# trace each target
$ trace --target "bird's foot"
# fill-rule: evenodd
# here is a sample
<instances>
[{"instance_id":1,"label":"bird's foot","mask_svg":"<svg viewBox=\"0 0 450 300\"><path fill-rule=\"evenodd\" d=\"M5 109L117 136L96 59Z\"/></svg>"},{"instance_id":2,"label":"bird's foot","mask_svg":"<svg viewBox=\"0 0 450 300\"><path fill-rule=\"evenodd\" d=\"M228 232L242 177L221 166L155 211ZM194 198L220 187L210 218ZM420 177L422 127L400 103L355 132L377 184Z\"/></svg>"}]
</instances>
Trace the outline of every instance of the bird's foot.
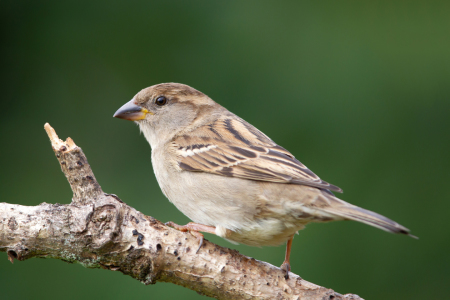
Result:
<instances>
[{"instance_id":1,"label":"bird's foot","mask_svg":"<svg viewBox=\"0 0 450 300\"><path fill-rule=\"evenodd\" d=\"M180 231L185 232L189 231L193 236L197 238L199 242L199 246L196 252L197 253L200 249L203 243L204 237L204 235L198 231L200 231L215 234L215 227L191 222L183 226L175 223L171 221L168 222L164 224Z\"/></svg>"},{"instance_id":2,"label":"bird's foot","mask_svg":"<svg viewBox=\"0 0 450 300\"><path fill-rule=\"evenodd\" d=\"M284 261L280 268L284 271L285 271L285 276L284 276L286 280L289 279L289 271L291 270L290 265L288 261Z\"/></svg>"}]
</instances>

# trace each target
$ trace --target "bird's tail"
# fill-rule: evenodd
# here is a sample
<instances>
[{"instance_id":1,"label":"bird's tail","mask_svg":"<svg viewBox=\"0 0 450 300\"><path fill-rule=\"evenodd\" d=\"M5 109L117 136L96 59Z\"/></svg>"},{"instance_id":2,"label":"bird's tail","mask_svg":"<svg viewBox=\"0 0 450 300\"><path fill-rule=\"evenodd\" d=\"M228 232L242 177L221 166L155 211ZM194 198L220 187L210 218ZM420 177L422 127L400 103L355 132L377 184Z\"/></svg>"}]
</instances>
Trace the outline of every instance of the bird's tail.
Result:
<instances>
[{"instance_id":1,"label":"bird's tail","mask_svg":"<svg viewBox=\"0 0 450 300\"><path fill-rule=\"evenodd\" d=\"M371 211L352 205L341 200L333 197L336 200L341 203L333 203L332 205L321 208L324 212L332 214L342 218L356 221L361 222L366 224L383 230L388 232L395 233L405 234L417 239L417 237L410 234L410 230L394 221L381 215Z\"/></svg>"}]
</instances>

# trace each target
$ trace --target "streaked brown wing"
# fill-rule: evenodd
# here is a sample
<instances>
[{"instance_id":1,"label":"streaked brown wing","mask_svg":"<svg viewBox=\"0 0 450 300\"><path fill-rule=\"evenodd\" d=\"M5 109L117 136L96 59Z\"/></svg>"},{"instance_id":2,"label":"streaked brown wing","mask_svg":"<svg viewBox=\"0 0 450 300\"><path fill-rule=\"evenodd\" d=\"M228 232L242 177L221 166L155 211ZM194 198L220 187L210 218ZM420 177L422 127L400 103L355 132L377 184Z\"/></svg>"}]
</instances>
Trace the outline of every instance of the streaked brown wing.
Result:
<instances>
[{"instance_id":1,"label":"streaked brown wing","mask_svg":"<svg viewBox=\"0 0 450 300\"><path fill-rule=\"evenodd\" d=\"M243 120L235 116L229 116L218 120L213 124L200 127L188 135L178 137L174 142L175 151L180 157L179 167L187 171L206 172L225 176L273 182L299 184L322 188L339 192L343 192L340 188L322 180L285 149L279 146L257 129Z\"/></svg>"}]
</instances>

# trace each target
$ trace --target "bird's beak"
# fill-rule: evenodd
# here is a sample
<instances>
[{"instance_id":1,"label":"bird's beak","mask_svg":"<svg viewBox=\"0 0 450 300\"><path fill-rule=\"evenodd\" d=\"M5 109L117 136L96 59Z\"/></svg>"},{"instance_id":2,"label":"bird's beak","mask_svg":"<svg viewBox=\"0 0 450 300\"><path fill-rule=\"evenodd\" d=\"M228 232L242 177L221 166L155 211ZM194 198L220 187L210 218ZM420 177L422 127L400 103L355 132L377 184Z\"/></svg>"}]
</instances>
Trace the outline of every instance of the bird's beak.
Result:
<instances>
[{"instance_id":1,"label":"bird's beak","mask_svg":"<svg viewBox=\"0 0 450 300\"><path fill-rule=\"evenodd\" d=\"M113 116L114 117L126 120L135 121L144 119L147 113L154 114L152 113L146 109L139 106L134 103L134 99L132 99L132 100L123 105L122 107L117 110Z\"/></svg>"}]
</instances>

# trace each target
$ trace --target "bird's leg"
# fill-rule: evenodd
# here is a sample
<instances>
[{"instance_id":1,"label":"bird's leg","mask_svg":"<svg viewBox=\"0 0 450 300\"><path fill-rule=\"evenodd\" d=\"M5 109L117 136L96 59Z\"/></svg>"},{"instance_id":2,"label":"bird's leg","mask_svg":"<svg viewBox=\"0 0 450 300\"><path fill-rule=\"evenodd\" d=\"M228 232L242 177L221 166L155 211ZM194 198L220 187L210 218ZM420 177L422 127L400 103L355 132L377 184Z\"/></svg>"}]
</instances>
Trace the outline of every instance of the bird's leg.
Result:
<instances>
[{"instance_id":1,"label":"bird's leg","mask_svg":"<svg viewBox=\"0 0 450 300\"><path fill-rule=\"evenodd\" d=\"M286 249L285 259L283 263L280 268L284 270L286 272L285 277L285 279L289 279L290 264L290 254L292 245L292 241L293 241L294 236L293 234L287 242Z\"/></svg>"},{"instance_id":2,"label":"bird's leg","mask_svg":"<svg viewBox=\"0 0 450 300\"><path fill-rule=\"evenodd\" d=\"M203 243L204 235L198 231L200 231L215 234L215 227L191 222L183 226L174 223L174 222L170 221L164 224L171 227L172 227L180 231L185 232L189 231L189 232L199 240L199 246L196 252L197 253L201 247Z\"/></svg>"}]
</instances>

